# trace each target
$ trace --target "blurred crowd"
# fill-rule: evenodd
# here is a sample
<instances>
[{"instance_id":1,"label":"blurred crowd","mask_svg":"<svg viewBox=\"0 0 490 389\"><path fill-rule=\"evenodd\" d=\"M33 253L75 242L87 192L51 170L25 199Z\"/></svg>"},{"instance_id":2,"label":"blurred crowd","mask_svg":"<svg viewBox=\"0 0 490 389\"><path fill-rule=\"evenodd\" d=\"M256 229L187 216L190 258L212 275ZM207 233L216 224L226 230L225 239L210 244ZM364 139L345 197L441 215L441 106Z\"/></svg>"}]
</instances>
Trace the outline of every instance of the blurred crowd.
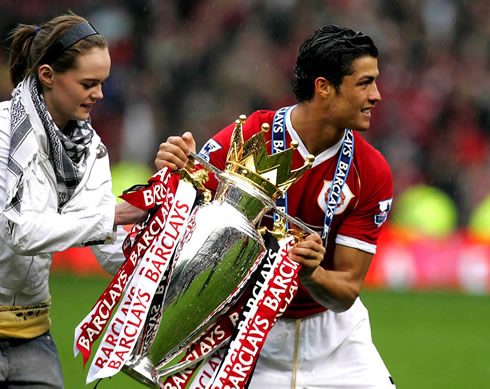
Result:
<instances>
[{"instance_id":1,"label":"blurred crowd","mask_svg":"<svg viewBox=\"0 0 490 389\"><path fill-rule=\"evenodd\" d=\"M199 147L215 132L233 121L242 113L248 114L257 109L275 109L295 102L290 83L299 45L306 36L322 25L332 23L347 26L370 35L378 46L380 75L378 84L383 100L374 111L371 128L364 136L385 155L392 169L396 196L411 186L422 183L438 187L449 195L457 205L460 225L464 225L472 211L490 192L490 2L483 0L195 0L162 1L158 0L113 0L105 1L83 0L0 0L0 26L3 38L18 23L33 24L70 9L88 19L109 40L113 65L111 75L104 88L105 99L93 110L92 121L109 149L113 164L123 159L151 164L159 143L171 135L192 131ZM11 88L8 78L6 40L0 53L0 98L9 100Z\"/></svg>"}]
</instances>

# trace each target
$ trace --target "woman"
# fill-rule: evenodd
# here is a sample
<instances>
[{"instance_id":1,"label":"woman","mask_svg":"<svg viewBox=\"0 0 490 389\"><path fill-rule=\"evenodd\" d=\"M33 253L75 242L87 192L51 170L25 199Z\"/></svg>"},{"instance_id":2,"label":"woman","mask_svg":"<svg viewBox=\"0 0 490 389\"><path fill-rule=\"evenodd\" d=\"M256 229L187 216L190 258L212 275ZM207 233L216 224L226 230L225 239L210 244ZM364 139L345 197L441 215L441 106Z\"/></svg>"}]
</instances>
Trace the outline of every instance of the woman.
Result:
<instances>
[{"instance_id":1,"label":"woman","mask_svg":"<svg viewBox=\"0 0 490 389\"><path fill-rule=\"evenodd\" d=\"M111 189L111 179L107 150L91 126L89 114L94 104L103 97L102 86L109 75L111 65L107 41L83 18L71 13L56 17L41 26L19 25L11 34L10 74L14 89L11 100L0 103L0 347L0 382L22 384L32 388L38 387L63 388L63 379L56 347L50 336L50 300L48 280L53 253L75 246L91 246L101 266L114 275L124 259L121 250L121 243L125 237L122 229L115 226L143 221L147 213L125 203L117 204Z\"/></svg>"}]
</instances>

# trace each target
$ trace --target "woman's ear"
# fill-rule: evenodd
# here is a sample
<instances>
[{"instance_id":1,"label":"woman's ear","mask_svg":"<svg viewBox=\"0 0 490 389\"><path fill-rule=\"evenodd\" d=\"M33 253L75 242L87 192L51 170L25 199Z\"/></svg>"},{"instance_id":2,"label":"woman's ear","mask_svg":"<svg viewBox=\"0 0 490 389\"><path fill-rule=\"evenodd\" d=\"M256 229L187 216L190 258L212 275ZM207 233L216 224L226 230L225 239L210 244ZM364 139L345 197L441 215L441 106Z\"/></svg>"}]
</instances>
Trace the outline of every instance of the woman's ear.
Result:
<instances>
[{"instance_id":1,"label":"woman's ear","mask_svg":"<svg viewBox=\"0 0 490 389\"><path fill-rule=\"evenodd\" d=\"M48 87L48 88L52 86L54 81L54 71L50 65L44 64L39 67L38 72L38 77L43 86Z\"/></svg>"}]
</instances>

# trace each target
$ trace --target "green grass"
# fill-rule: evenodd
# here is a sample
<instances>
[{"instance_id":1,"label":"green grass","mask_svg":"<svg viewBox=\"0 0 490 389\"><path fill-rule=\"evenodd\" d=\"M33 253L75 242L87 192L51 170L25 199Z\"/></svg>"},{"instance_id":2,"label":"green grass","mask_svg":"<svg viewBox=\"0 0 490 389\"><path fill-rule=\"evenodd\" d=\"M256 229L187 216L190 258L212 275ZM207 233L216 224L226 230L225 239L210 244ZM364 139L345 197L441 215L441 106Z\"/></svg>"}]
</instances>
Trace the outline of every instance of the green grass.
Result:
<instances>
[{"instance_id":1,"label":"green grass","mask_svg":"<svg viewBox=\"0 0 490 389\"><path fill-rule=\"evenodd\" d=\"M461 294L454 292L419 292L365 291L363 299L370 312L373 338L376 345L395 380L398 389L412 389L479 389L490 388L490 296L476 296Z\"/></svg>"},{"instance_id":2,"label":"green grass","mask_svg":"<svg viewBox=\"0 0 490 389\"><path fill-rule=\"evenodd\" d=\"M370 312L373 337L376 345L395 380L398 389L479 389L490 388L490 296L475 296L462 294L455 292L403 292L364 290L362 299ZM90 278L56 274L51 276L51 292L53 300L52 318L53 322L52 332L58 347L67 389L93 388L95 383L84 385L89 363L83 371L81 354L75 359L73 355L73 330L89 311L109 282L110 278ZM147 387L121 373L114 377L100 382L96 389L135 389Z\"/></svg>"}]
</instances>

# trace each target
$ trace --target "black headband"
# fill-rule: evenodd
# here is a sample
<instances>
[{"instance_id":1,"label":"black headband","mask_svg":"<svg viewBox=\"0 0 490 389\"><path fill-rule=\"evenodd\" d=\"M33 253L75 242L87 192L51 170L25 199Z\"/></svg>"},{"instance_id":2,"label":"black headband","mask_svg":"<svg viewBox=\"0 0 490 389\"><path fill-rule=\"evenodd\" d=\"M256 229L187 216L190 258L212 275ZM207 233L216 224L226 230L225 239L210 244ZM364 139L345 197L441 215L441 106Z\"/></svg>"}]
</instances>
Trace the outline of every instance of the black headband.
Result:
<instances>
[{"instance_id":1,"label":"black headband","mask_svg":"<svg viewBox=\"0 0 490 389\"><path fill-rule=\"evenodd\" d=\"M39 64L52 64L65 50L73 45L79 41L89 36L98 34L94 27L88 22L84 22L75 26L71 30L67 32L54 44L48 49L46 53L43 57L39 62Z\"/></svg>"}]
</instances>

